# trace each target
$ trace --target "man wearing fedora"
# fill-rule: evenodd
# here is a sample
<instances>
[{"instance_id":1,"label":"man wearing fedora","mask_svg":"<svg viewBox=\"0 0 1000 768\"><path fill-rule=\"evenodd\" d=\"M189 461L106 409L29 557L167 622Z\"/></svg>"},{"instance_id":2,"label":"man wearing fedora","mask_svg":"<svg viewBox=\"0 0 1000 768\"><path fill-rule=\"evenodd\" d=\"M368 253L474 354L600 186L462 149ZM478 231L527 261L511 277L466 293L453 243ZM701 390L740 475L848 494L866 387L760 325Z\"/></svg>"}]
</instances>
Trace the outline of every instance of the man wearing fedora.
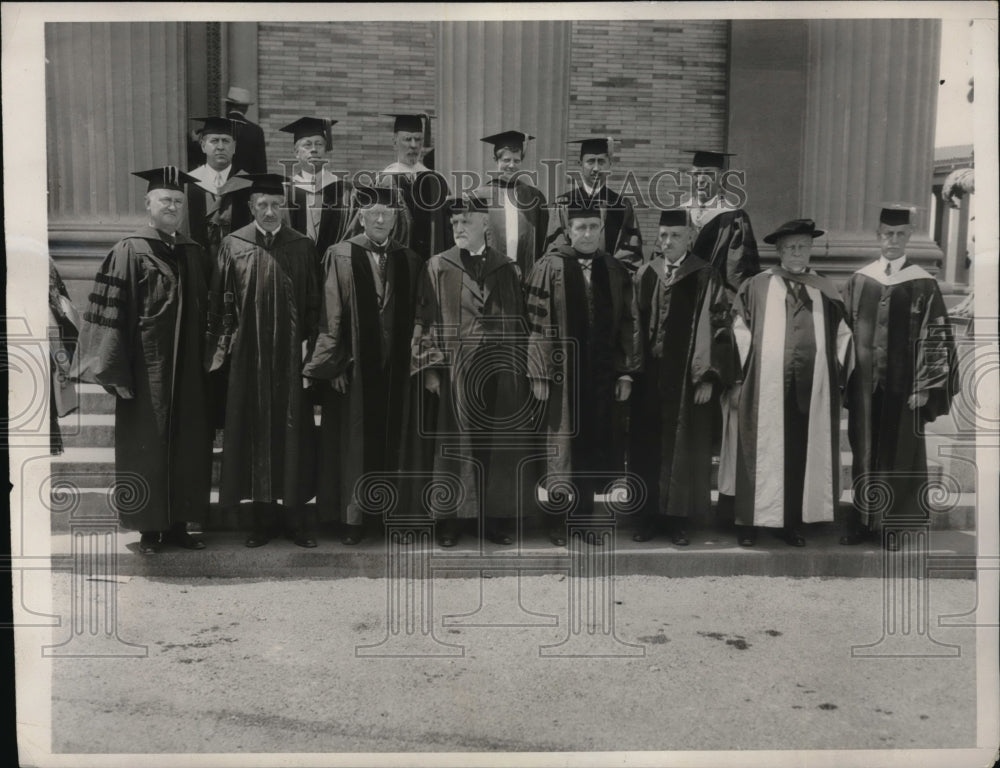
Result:
<instances>
[{"instance_id":1,"label":"man wearing fedora","mask_svg":"<svg viewBox=\"0 0 1000 768\"><path fill-rule=\"evenodd\" d=\"M839 496L839 428L841 408L841 366L837 350L845 350L849 339L841 296L832 282L808 268L813 240L823 234L810 218L789 221L763 239L777 248L780 264L742 283L737 299L740 323L749 331L749 348L739 350L745 361L743 386L739 404L739 449L737 453L735 514L740 546L753 546L756 527L783 528L786 541L793 546L804 546L803 523L832 521Z\"/></svg>"},{"instance_id":2,"label":"man wearing fedora","mask_svg":"<svg viewBox=\"0 0 1000 768\"><path fill-rule=\"evenodd\" d=\"M246 114L250 106L254 103L249 90L236 86L230 86L225 101L226 116L236 122L236 150L233 162L235 167L248 173L267 173L267 163L264 133L260 126L248 120Z\"/></svg>"}]
</instances>

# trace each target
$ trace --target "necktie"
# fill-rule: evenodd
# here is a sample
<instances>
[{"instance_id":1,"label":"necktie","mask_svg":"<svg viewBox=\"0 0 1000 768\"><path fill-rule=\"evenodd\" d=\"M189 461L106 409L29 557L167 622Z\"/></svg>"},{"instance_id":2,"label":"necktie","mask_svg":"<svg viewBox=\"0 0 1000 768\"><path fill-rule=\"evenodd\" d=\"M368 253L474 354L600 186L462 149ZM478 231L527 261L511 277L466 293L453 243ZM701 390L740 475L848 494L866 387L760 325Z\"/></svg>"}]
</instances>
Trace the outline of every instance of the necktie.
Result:
<instances>
[{"instance_id":1,"label":"necktie","mask_svg":"<svg viewBox=\"0 0 1000 768\"><path fill-rule=\"evenodd\" d=\"M891 262L887 262L885 268L885 275L887 276L891 276L892 272L891 266Z\"/></svg>"},{"instance_id":2,"label":"necktie","mask_svg":"<svg viewBox=\"0 0 1000 768\"><path fill-rule=\"evenodd\" d=\"M271 249L273 244L274 238L274 234L271 232L266 232L264 240L265 240L265 248L269 250Z\"/></svg>"},{"instance_id":3,"label":"necktie","mask_svg":"<svg viewBox=\"0 0 1000 768\"><path fill-rule=\"evenodd\" d=\"M678 268L678 264L673 264L668 262L666 265L666 276L668 281L672 280L675 273Z\"/></svg>"},{"instance_id":4,"label":"necktie","mask_svg":"<svg viewBox=\"0 0 1000 768\"><path fill-rule=\"evenodd\" d=\"M378 269L380 278L384 283L385 277L386 268L387 260L387 253L383 250L378 252Z\"/></svg>"},{"instance_id":5,"label":"necktie","mask_svg":"<svg viewBox=\"0 0 1000 768\"><path fill-rule=\"evenodd\" d=\"M223 186L224 182L221 172L216 172L215 177L215 182L216 192L218 195L218 190Z\"/></svg>"}]
</instances>

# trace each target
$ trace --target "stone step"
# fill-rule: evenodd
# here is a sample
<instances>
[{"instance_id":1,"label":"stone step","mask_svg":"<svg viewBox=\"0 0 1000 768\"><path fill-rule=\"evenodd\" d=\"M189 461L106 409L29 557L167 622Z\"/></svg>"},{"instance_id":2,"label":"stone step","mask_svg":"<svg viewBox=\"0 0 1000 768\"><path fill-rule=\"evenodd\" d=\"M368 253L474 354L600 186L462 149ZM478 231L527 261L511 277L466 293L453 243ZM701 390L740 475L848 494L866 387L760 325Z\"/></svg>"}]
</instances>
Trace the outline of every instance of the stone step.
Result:
<instances>
[{"instance_id":1,"label":"stone step","mask_svg":"<svg viewBox=\"0 0 1000 768\"><path fill-rule=\"evenodd\" d=\"M613 558L613 575L650 575L676 577L735 576L883 578L887 567L899 572L899 559L907 556L906 552L886 553L874 542L847 547L838 545L839 531L830 525L807 531L807 547L793 548L763 530L754 548L738 548L732 535L709 532L691 534L691 546L678 548L662 537L646 543L632 542L629 526L618 527L612 546L582 549L589 557ZM197 552L169 547L152 556L138 555L138 532L122 532L115 537L117 577L182 578L194 577L275 579L385 577L388 573L385 538L371 536L352 548L339 544L331 532L322 532L316 549L299 548L285 538L275 539L262 548L248 549L243 545L244 533L196 533L208 546ZM427 554L433 578L470 577L489 570L491 577L571 572L571 550L551 546L539 532L529 531L521 539L521 547L500 547L466 535L455 548L446 550L431 544L410 551ZM975 535L957 531L931 531L927 537L927 575L933 578L975 578ZM71 571L75 564L86 578L91 556L73 557L74 535L67 533L52 536L53 568ZM592 572L601 573L605 568L591 564Z\"/></svg>"},{"instance_id":2,"label":"stone step","mask_svg":"<svg viewBox=\"0 0 1000 768\"><path fill-rule=\"evenodd\" d=\"M95 486L79 486L75 489L61 487L59 496L50 503L49 510L52 532L67 532L72 520L86 519L116 519L109 492L109 486ZM941 510L931 515L930 522L932 530L955 530L974 531L976 527L976 494L962 493L957 498L947 499ZM250 504L243 504L238 509L222 508L218 503L218 490L213 490L210 495L208 516L203 527L207 530L222 531L236 531L249 529L252 523ZM851 505L851 491L842 492L835 518L838 524L842 522ZM619 515L619 521L627 522L629 516ZM717 493L712 491L713 504L717 498ZM598 508L604 507L599 495ZM80 482L88 481L85 476Z\"/></svg>"}]
</instances>

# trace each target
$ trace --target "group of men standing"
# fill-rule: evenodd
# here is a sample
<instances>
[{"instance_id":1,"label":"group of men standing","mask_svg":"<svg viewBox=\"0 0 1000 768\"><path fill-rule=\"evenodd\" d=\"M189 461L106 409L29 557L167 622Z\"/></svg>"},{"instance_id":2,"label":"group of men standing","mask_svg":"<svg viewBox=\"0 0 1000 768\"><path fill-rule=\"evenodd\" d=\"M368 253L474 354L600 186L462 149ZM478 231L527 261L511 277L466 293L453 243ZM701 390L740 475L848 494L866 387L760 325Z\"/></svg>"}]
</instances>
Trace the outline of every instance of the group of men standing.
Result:
<instances>
[{"instance_id":1,"label":"group of men standing","mask_svg":"<svg viewBox=\"0 0 1000 768\"><path fill-rule=\"evenodd\" d=\"M633 539L647 541L663 527L676 545L686 545L688 521L709 520L712 456L719 454L719 509L735 516L740 545L753 546L757 526L780 528L793 546L805 544L803 524L831 520L838 500L840 409L846 387L855 476L886 476L896 490L894 505L911 508L926 470L921 424L945 412L956 387L953 347L937 282L904 256L912 225L906 208L884 208L880 218L881 259L852 276L843 293L808 267L812 241L823 233L806 219L789 222L763 239L776 247L781 264L762 272L748 214L728 204L719 187L725 153L694 152L692 203L661 212L657 243L647 258L631 201L606 186L613 155L606 138L580 141L580 176L552 205L519 173L529 135L511 130L488 136L498 172L477 191L452 198L446 180L426 165L427 115L392 115L397 160L362 186L327 172L333 121L305 116L288 125L297 163L293 178L234 166L242 136L251 136L242 107L225 118L204 118L199 142L207 161L186 174L171 166L144 172L148 225L116 244L98 273L80 338L81 376L116 394L116 469L146 477L150 491L144 509L120 516L123 527L141 532L140 551L152 554L165 544L202 548L185 523L204 521L208 506L215 427L223 428L219 503L254 502L250 548L268 543L277 514L299 546L315 547L320 521L339 521L344 544L359 543L383 510L365 489L365 478L385 478L402 504L430 506L442 547L457 544L467 520L479 521L488 539L505 546L517 537L517 521L536 509L553 545L566 544L566 517L591 518L596 499L629 470L644 488L645 501ZM841 543L857 544L881 517L860 498ZM459 485L452 501L436 503L416 478L446 479ZM180 231L187 207L191 238Z\"/></svg>"}]
</instances>

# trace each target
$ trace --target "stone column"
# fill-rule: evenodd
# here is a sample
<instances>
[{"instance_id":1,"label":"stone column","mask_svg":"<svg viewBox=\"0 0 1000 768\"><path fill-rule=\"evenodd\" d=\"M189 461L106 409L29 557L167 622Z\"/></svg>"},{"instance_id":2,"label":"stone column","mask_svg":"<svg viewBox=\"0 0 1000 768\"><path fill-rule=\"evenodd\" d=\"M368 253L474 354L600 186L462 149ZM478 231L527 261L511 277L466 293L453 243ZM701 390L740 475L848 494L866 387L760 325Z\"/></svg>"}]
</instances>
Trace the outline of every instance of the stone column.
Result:
<instances>
[{"instance_id":1,"label":"stone column","mask_svg":"<svg viewBox=\"0 0 1000 768\"><path fill-rule=\"evenodd\" d=\"M439 46L436 118L433 123L436 168L451 181L455 171L482 172L493 169L490 147L480 141L481 137L501 130L519 129L538 137L527 146L524 169L539 172L538 187L544 191L548 190L544 167L538 163L539 158L564 158L567 135L569 100L569 45L570 23L563 21L534 22L441 22L438 33Z\"/></svg>"},{"instance_id":2,"label":"stone column","mask_svg":"<svg viewBox=\"0 0 1000 768\"><path fill-rule=\"evenodd\" d=\"M943 254L928 234L933 166L933 155L940 44L940 21L931 19L860 19L852 20L812 20L808 22L808 60L800 215L813 217L828 234L813 252L818 269L835 277L845 276L879 255L875 233L880 202L902 200L925 208L918 215L908 255L932 271Z\"/></svg>"}]
</instances>

